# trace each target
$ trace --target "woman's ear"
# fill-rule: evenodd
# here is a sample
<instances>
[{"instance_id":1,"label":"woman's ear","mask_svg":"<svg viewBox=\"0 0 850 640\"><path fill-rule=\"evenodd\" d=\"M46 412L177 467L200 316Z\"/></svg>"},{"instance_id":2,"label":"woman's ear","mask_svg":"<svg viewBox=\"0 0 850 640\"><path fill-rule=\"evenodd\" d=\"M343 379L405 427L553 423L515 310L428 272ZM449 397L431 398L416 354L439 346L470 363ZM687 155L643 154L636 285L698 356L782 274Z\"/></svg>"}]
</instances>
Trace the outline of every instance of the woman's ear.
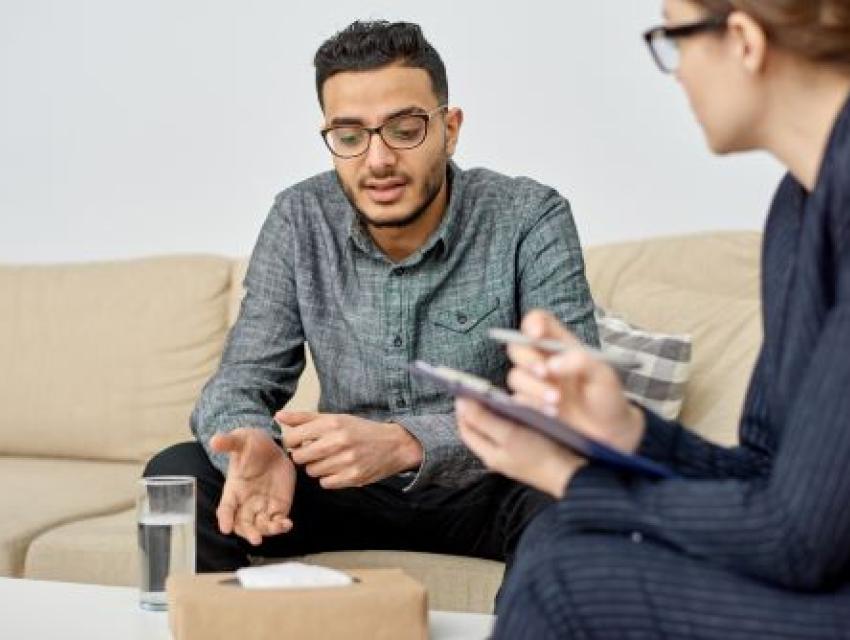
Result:
<instances>
[{"instance_id":1,"label":"woman's ear","mask_svg":"<svg viewBox=\"0 0 850 640\"><path fill-rule=\"evenodd\" d=\"M735 11L729 15L727 25L727 34L730 44L733 48L734 55L738 57L744 70L751 74L758 74L763 73L767 60L768 37L762 26L749 15L740 11Z\"/></svg>"}]
</instances>

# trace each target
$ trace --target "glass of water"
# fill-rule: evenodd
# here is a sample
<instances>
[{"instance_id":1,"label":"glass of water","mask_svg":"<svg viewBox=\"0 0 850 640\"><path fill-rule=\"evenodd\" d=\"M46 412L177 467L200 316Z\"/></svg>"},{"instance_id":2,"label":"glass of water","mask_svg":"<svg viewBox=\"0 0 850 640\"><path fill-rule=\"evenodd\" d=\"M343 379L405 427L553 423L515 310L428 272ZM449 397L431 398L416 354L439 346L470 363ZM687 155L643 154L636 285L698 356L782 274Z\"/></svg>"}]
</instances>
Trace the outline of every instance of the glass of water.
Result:
<instances>
[{"instance_id":1,"label":"glass of water","mask_svg":"<svg viewBox=\"0 0 850 640\"><path fill-rule=\"evenodd\" d=\"M165 610L167 606L165 583L168 576L180 573L195 573L195 478L188 476L153 476L138 481L137 516L140 574L140 603L142 608L153 610Z\"/></svg>"}]
</instances>

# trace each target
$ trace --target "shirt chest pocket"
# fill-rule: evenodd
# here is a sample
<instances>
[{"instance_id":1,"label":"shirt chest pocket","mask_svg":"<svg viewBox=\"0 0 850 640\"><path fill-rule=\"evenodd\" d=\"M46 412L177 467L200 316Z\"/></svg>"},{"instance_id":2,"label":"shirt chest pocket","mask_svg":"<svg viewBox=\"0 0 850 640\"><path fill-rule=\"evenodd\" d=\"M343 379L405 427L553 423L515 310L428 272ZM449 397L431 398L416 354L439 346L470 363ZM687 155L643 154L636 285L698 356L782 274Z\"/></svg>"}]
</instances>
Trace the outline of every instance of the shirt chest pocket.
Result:
<instances>
[{"instance_id":1,"label":"shirt chest pocket","mask_svg":"<svg viewBox=\"0 0 850 640\"><path fill-rule=\"evenodd\" d=\"M424 323L422 341L419 346L417 357L431 363L470 372L495 382L502 382L507 371L508 361L503 345L490 339L487 334L489 328L511 326L511 309L505 297L491 294L486 296L480 295L468 301L458 300L456 305L445 304L429 311L428 322Z\"/></svg>"},{"instance_id":2,"label":"shirt chest pocket","mask_svg":"<svg viewBox=\"0 0 850 640\"><path fill-rule=\"evenodd\" d=\"M443 309L432 312L431 317L433 324L456 334L467 334L480 325L490 325L490 322L484 322L493 317L498 316L497 312L501 305L500 297L492 297L486 299L462 304L452 309Z\"/></svg>"},{"instance_id":3,"label":"shirt chest pocket","mask_svg":"<svg viewBox=\"0 0 850 640\"><path fill-rule=\"evenodd\" d=\"M443 365L470 372L495 381L501 381L507 369L507 359L502 345L488 338L487 330L493 327L502 327L510 325L510 320L506 315L509 311L504 299L497 296L479 296L475 300L461 301L455 306L445 306L431 311L420 354L421 358L429 362Z\"/></svg>"}]
</instances>

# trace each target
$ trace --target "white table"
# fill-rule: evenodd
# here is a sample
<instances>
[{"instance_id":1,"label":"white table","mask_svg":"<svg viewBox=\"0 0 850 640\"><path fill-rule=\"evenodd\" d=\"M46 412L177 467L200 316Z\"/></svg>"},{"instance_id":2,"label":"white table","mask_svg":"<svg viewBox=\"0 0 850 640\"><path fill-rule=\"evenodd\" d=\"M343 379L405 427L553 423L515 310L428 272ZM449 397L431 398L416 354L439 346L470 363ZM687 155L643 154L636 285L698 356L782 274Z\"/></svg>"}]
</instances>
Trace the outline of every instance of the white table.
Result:
<instances>
[{"instance_id":1,"label":"white table","mask_svg":"<svg viewBox=\"0 0 850 640\"><path fill-rule=\"evenodd\" d=\"M167 613L143 611L138 605L138 591L133 588L78 584L7 578L0 578L0 635L3 640L52 640L56 639L105 640L171 640L167 620ZM431 611L430 616L431 640L482 640L489 637L494 619L491 615Z\"/></svg>"}]
</instances>

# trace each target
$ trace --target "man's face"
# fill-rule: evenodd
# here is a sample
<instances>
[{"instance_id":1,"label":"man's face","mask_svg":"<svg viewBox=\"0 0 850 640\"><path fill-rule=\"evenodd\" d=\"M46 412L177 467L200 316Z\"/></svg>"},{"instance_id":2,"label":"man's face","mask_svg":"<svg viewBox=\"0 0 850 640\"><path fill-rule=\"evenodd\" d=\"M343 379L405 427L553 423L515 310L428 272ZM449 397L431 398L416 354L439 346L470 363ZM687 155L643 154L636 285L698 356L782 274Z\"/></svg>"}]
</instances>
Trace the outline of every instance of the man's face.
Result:
<instances>
[{"instance_id":1,"label":"man's face","mask_svg":"<svg viewBox=\"0 0 850 640\"><path fill-rule=\"evenodd\" d=\"M368 224L377 227L401 227L414 221L435 198L444 184L448 159L454 151L462 117L459 111L433 111L440 105L433 91L429 76L425 70L393 65L376 70L338 73L330 77L323 86L325 127L341 124L377 127L401 114L433 112L424 141L413 149L396 149L389 147L379 135L372 135L367 150L361 155L351 158L334 157L334 165L346 195Z\"/></svg>"}]
</instances>

